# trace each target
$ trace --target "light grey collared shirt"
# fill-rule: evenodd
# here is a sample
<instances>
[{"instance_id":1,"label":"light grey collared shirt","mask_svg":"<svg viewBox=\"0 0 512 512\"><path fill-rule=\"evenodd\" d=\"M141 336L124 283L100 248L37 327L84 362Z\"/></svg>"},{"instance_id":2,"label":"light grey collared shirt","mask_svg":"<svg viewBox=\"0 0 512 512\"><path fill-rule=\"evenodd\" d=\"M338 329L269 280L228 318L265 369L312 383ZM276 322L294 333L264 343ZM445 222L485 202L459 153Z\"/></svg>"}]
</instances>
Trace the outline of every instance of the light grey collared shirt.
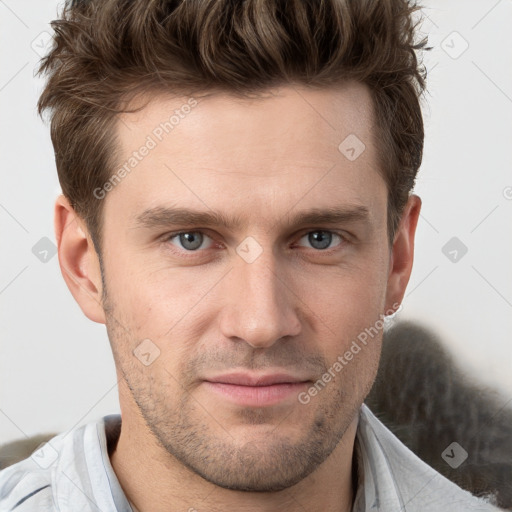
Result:
<instances>
[{"instance_id":1,"label":"light grey collared shirt","mask_svg":"<svg viewBox=\"0 0 512 512\"><path fill-rule=\"evenodd\" d=\"M125 495L110 462L107 446L119 435L120 415L111 415L60 434L52 439L29 457L7 468L0 472L0 512L135 512ZM352 512L492 512L500 509L460 488L423 462L392 434L373 414L364 403L361 407L355 443L358 472L358 485Z\"/></svg>"}]
</instances>

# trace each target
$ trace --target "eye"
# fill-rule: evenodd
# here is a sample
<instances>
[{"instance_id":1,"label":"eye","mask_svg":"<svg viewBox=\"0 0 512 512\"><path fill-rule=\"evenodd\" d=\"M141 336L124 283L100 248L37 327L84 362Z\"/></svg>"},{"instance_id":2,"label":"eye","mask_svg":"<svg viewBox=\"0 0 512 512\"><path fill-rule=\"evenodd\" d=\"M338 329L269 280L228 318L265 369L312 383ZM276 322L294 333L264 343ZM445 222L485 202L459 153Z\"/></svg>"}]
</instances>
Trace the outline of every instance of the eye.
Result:
<instances>
[{"instance_id":1,"label":"eye","mask_svg":"<svg viewBox=\"0 0 512 512\"><path fill-rule=\"evenodd\" d=\"M183 249L188 252L192 252L196 251L200 249L205 239L210 237L199 231L184 231L177 233L171 234L166 238L166 242L174 243L171 241L175 238L180 245L178 248Z\"/></svg>"},{"instance_id":2,"label":"eye","mask_svg":"<svg viewBox=\"0 0 512 512\"><path fill-rule=\"evenodd\" d=\"M337 233L331 231L323 230L318 230L314 231L310 231L300 238L302 239L306 238L312 248L321 251L332 248L334 247L329 247L333 241L333 237L337 237L340 241L335 247L341 245L345 240L343 236Z\"/></svg>"},{"instance_id":3,"label":"eye","mask_svg":"<svg viewBox=\"0 0 512 512\"><path fill-rule=\"evenodd\" d=\"M164 242L173 245L179 251L189 253L200 252L200 249L207 249L212 247L204 245L207 239L213 240L201 231L180 231L182 232L170 233L165 237ZM326 230L314 230L304 234L299 240L306 239L309 247L318 251L322 251L329 252L329 250L340 246L346 241L345 237L338 233ZM332 246L333 240L339 240L335 246Z\"/></svg>"}]
</instances>

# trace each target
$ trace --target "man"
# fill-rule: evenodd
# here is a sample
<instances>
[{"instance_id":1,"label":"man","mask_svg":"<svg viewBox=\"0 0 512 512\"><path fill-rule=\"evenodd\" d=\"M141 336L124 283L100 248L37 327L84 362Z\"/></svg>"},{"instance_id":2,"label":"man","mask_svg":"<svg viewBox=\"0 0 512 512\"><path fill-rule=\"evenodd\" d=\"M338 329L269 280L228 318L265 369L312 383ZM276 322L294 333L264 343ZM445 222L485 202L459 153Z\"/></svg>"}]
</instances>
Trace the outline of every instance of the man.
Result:
<instances>
[{"instance_id":1,"label":"man","mask_svg":"<svg viewBox=\"0 0 512 512\"><path fill-rule=\"evenodd\" d=\"M63 193L55 203L55 226L62 276L87 318L106 325L118 373L121 417L114 415L57 436L25 460L0 472L0 510L147 511L436 511L498 510L457 487L418 459L389 432L363 404L377 373L384 319L399 309L410 276L421 200L411 192L422 155L423 127L419 98L425 84L415 54L413 15L416 8L401 0L252 1L232 2L227 0L167 1L92 0L66 4L59 21L54 22L56 44L40 68L50 75L38 108L51 110L52 139Z\"/></svg>"}]
</instances>

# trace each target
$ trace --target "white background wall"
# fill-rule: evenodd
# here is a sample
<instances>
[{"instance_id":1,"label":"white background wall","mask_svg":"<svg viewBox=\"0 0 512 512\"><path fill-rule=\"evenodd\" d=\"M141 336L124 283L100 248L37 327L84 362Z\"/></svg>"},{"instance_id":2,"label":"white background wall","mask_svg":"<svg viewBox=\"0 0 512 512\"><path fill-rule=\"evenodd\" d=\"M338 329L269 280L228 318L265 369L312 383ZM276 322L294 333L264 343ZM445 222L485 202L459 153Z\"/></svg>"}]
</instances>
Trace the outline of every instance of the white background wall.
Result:
<instances>
[{"instance_id":1,"label":"white background wall","mask_svg":"<svg viewBox=\"0 0 512 512\"><path fill-rule=\"evenodd\" d=\"M512 398L512 180L512 2L504 0L425 0L423 32L428 33L433 50L424 57L429 71L424 113L426 128L425 153L415 192L423 198L422 215L418 226L415 264L404 302L403 318L414 318L438 330L463 367L475 380L499 389L505 406ZM31 250L44 236L53 241L53 203L59 189L48 127L36 116L35 105L43 83L33 75L40 51L44 50L49 21L56 17L56 0L0 0L0 156L1 162L0 217L1 242L0 271L0 442L48 431L59 432L119 410L115 370L105 327L88 320L74 301L61 276L56 255L42 263ZM455 236L469 249L456 263L445 256L441 248Z\"/></svg>"}]
</instances>

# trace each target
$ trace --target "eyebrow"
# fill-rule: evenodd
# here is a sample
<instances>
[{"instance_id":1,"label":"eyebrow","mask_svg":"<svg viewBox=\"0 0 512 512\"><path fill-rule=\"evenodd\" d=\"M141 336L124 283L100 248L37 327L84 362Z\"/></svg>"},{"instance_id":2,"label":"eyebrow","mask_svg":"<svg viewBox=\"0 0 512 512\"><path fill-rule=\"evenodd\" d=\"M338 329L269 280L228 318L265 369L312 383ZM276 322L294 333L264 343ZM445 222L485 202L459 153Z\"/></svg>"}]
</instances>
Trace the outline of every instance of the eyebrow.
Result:
<instances>
[{"instance_id":1,"label":"eyebrow","mask_svg":"<svg viewBox=\"0 0 512 512\"><path fill-rule=\"evenodd\" d=\"M148 229L166 227L173 225L201 225L206 227L221 226L232 231L243 229L248 224L239 216L228 217L222 212L212 211L199 211L180 207L176 208L157 206L144 211L136 217L134 228L144 228ZM285 223L286 228L310 224L334 225L350 222L370 222L370 213L367 207L362 205L348 205L336 207L312 208L298 213Z\"/></svg>"}]
</instances>

